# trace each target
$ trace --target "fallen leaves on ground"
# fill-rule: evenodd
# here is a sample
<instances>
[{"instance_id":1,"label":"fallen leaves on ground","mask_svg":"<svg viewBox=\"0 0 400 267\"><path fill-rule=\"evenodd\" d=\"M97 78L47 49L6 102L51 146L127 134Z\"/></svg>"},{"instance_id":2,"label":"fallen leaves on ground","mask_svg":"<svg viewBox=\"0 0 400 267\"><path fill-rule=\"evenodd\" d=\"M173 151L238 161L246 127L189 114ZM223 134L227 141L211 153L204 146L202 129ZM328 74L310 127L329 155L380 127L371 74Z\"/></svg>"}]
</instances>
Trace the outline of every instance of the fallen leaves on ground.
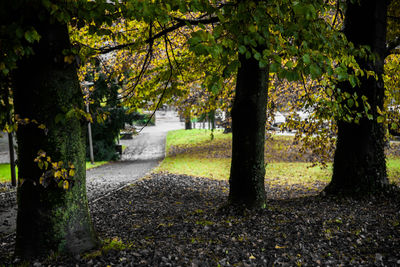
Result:
<instances>
[{"instance_id":1,"label":"fallen leaves on ground","mask_svg":"<svg viewBox=\"0 0 400 267\"><path fill-rule=\"evenodd\" d=\"M291 266L300 265L307 266L328 265L332 266L365 265L392 266L400 264L400 196L396 194L359 199L324 197L318 195L318 188L323 188L324 184L316 184L313 189L300 186L285 187L275 186L267 189L268 197L267 208L258 212L246 212L240 216L230 211L221 212L220 208L227 199L228 186L227 182L173 174L161 173L152 175L127 188L116 192L94 203L90 207L96 230L103 240L114 240L115 245L106 244L103 250L94 251L78 258L64 257L54 257L41 262L46 265L89 266L218 266ZM6 255L13 245L5 246L10 240L0 240L0 255Z\"/></svg>"}]
</instances>

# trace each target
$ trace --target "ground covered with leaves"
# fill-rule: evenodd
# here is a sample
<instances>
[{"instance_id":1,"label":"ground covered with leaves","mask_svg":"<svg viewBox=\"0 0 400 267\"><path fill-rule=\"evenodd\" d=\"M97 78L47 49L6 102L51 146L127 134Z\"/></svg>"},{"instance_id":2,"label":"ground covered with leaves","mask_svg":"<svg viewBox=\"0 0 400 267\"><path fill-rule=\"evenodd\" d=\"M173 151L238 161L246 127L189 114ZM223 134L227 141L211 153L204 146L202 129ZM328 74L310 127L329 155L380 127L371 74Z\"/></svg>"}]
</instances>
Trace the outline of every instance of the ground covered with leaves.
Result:
<instances>
[{"instance_id":1,"label":"ground covered with leaves","mask_svg":"<svg viewBox=\"0 0 400 267\"><path fill-rule=\"evenodd\" d=\"M400 196L395 193L360 199L344 199L316 195L317 191L298 185L289 188L276 186L267 189L268 195L267 209L256 212L244 212L240 214L221 208L227 198L228 182L166 173L159 173L150 176L128 187L91 204L91 211L95 227L103 243L102 248L77 257L52 257L30 263L35 265L70 266L257 266L375 265L380 266L400 265ZM13 237L0 239L0 260L6 264L16 262L7 256L11 254ZM315 184L315 189L322 189L326 184Z\"/></svg>"}]
</instances>

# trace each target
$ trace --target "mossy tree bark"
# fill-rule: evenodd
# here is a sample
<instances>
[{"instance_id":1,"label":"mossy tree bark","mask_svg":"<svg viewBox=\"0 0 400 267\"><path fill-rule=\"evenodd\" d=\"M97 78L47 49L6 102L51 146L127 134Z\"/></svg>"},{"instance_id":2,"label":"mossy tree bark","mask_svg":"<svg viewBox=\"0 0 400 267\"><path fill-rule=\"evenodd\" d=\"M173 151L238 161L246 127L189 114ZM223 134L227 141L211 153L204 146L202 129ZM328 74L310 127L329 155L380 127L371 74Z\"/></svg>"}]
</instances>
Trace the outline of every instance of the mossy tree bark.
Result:
<instances>
[{"instance_id":1,"label":"mossy tree bark","mask_svg":"<svg viewBox=\"0 0 400 267\"><path fill-rule=\"evenodd\" d=\"M382 188L388 183L384 150L384 140L385 130L383 124L377 122L378 113L377 106L383 111L384 91L384 84L382 79L386 46L386 37L387 1L375 0L367 0L363 1L347 1L347 9L345 14L344 31L347 38L356 45L368 45L376 56L376 60L361 58L357 59L361 68L374 71L379 79L362 77L360 85L354 88L348 83L341 84L341 90L351 93L357 92L359 96L364 95L368 98L368 102L372 108L370 112L373 116L373 121L366 118L361 119L359 124L342 121L338 120L338 131L337 146L334 158L332 182L325 188L326 193L351 195L358 194L368 194Z\"/></svg>"},{"instance_id":2,"label":"mossy tree bark","mask_svg":"<svg viewBox=\"0 0 400 267\"><path fill-rule=\"evenodd\" d=\"M259 67L259 62L252 57L247 59L244 55L239 55L240 66L238 70L235 92L235 97L231 113L232 117L232 158L229 182L230 186L229 197L229 204L236 206L243 206L247 208L254 209L265 207L266 198L264 184L265 169L264 158L265 128L268 79L268 70Z\"/></svg>"},{"instance_id":3,"label":"mossy tree bark","mask_svg":"<svg viewBox=\"0 0 400 267\"><path fill-rule=\"evenodd\" d=\"M75 66L64 61L63 50L70 48L69 36L67 26L50 17L50 15L42 11L39 17L34 11L35 7L31 6L32 10L28 10L23 14L25 23L34 27L41 36L40 42L33 46L34 54L21 60L18 64L18 68L13 74L13 83L15 94L15 111L22 119L28 118L46 126L45 130L39 129L35 123L20 125L17 132L19 180L17 193L18 201L17 230L15 254L19 257L30 258L57 252L75 254L97 246L97 241L90 218L86 193L85 147L86 123L75 116L66 116L67 113L75 108L83 109L83 101ZM73 178L74 182L67 191L53 184L45 188L39 182L42 171L34 161L39 150L44 150L53 162L61 161L74 164L76 172ZM60 121L56 120L56 116L64 118ZM25 8L30 8L28 3Z\"/></svg>"}]
</instances>

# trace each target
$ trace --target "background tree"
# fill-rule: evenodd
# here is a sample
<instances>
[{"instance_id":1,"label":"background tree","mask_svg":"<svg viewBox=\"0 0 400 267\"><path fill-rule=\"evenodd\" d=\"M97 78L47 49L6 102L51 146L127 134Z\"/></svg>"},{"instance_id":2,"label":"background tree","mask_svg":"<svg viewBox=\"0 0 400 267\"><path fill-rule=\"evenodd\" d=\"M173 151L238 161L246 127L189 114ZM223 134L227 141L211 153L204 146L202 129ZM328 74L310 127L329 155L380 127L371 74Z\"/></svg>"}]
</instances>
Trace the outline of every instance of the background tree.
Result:
<instances>
[{"instance_id":1,"label":"background tree","mask_svg":"<svg viewBox=\"0 0 400 267\"><path fill-rule=\"evenodd\" d=\"M243 81L236 81L237 89L241 86L259 86L255 93L252 88L243 89L243 94L236 95L237 116L238 120L242 114L250 115L248 109L238 103L244 103L240 98L248 99L246 93L255 94L251 98L257 97L261 87L267 90L267 85L254 84L250 81L254 78L248 71L243 75L239 75L241 64L250 64L254 70L268 68L280 78L290 81L301 80L303 76L317 79L326 72L337 80L355 79L354 75L341 77L341 72L349 66L352 70L358 67L348 50L347 42L335 27L335 20L331 21L329 16L334 9L334 5L321 1L303 1L299 2L281 1L256 2L252 1L223 2L219 4L204 2L189 2L179 1L168 3L130 2L126 14L137 14L136 19L147 26L148 38L144 40L135 40L128 42L94 48L102 54L130 47L137 49L141 47L144 54L144 66L136 77L140 77L143 69L151 66L150 62L161 37L164 37L164 53L159 54L167 58L167 64L156 65L149 69L165 75L158 75L159 79L152 80L148 85L166 81L162 94L177 91L168 89L177 88L174 72L177 68L173 66L169 51L173 50L172 45L168 45L168 35L183 29L191 34L187 41L195 55L211 58L215 65L224 66L223 72L208 72L204 88L214 88L215 92L222 89L223 79L238 74ZM232 167L230 203L253 207L262 207L264 201L254 199L265 199L263 183L263 158L248 154L253 152L241 150L237 136L234 132L233 149L241 152L233 153L246 160L233 160ZM242 137L252 139L248 141L260 145L265 134L264 127L254 126L252 130L260 129L263 133L245 132ZM253 111L251 121L256 118L254 122L265 121L265 107L261 110L261 104L251 107ZM243 188L244 184L252 190L251 196L237 192L234 188ZM236 125L236 130L247 128L249 121L242 120ZM248 172L239 173L240 168L235 164L247 165ZM135 85L136 92L128 91L137 94L139 88L149 88ZM327 107L335 107L331 104L324 98ZM258 67L254 65L253 59L258 62ZM251 135L257 136L257 143ZM330 86L325 82L322 87ZM254 195L254 191L262 194ZM153 23L156 17L158 23ZM161 66L169 65L167 69Z\"/></svg>"}]
</instances>

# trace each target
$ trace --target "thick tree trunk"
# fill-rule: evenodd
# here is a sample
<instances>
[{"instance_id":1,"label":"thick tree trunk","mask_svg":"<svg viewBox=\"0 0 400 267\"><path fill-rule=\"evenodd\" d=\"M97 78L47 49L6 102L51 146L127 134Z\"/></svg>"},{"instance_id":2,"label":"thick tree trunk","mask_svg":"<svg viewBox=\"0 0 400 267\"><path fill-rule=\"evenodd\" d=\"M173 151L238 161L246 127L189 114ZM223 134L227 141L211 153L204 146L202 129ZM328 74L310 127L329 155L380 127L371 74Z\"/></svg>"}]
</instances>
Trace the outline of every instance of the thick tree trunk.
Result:
<instances>
[{"instance_id":1,"label":"thick tree trunk","mask_svg":"<svg viewBox=\"0 0 400 267\"><path fill-rule=\"evenodd\" d=\"M361 68L374 71L378 75L378 79L362 77L360 86L352 88L348 82L341 86L342 90L352 93L356 91L359 96L364 95L368 98L368 102L372 108L370 112L373 116L373 121L366 118L361 119L359 124L338 121L338 133L337 146L334 158L333 173L332 181L325 190L327 193L352 195L357 194L367 194L380 189L388 183L384 150L384 125L377 122L377 106L383 111L384 91L384 84L382 78L385 54L386 36L386 23L387 11L385 1L377 0L365 0L361 1L347 1L347 8L345 16L345 36L356 45L368 45L376 56L375 61L368 59L358 59Z\"/></svg>"},{"instance_id":2,"label":"thick tree trunk","mask_svg":"<svg viewBox=\"0 0 400 267\"><path fill-rule=\"evenodd\" d=\"M239 60L241 65L238 71L235 97L231 114L232 116L232 157L230 177L229 181L230 185L229 200L230 204L236 206L244 206L248 208L261 208L265 206L266 198L264 184L265 169L264 160L265 126L266 118L267 88L268 78L268 70L260 68L258 61L253 58L246 59L245 55L239 55Z\"/></svg>"},{"instance_id":3,"label":"thick tree trunk","mask_svg":"<svg viewBox=\"0 0 400 267\"><path fill-rule=\"evenodd\" d=\"M40 42L34 46L34 55L25 58L19 62L18 68L13 75L15 94L15 111L22 119L28 118L46 126L45 130L39 129L37 123L29 123L25 125L20 125L17 132L18 152L18 211L17 220L16 255L23 258L30 258L57 252L75 254L94 247L98 243L94 232L89 214L86 192L85 147L86 124L73 115L69 117L65 116L67 112L77 108L83 109L83 101L75 66L64 61L63 50L69 48L70 44L67 26L51 20L43 20L31 19L26 21L36 29L41 36ZM34 161L39 150L44 150L53 162L62 161L66 164L71 162L77 170L72 178L74 182L67 191L61 188L54 183L45 188L39 182L42 171ZM56 120L56 116L65 118L60 121Z\"/></svg>"}]
</instances>

